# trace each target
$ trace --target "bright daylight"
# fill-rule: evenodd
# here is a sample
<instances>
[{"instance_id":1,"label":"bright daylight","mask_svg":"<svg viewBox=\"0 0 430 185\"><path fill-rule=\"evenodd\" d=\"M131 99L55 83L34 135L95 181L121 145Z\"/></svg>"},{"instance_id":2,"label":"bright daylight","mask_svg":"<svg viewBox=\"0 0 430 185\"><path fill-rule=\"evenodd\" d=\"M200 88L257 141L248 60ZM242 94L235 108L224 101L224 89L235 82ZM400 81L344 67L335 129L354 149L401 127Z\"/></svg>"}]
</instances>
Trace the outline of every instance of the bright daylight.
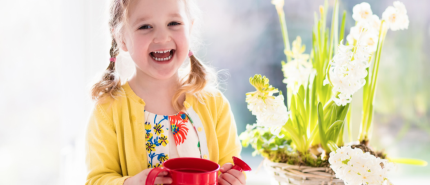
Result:
<instances>
[{"instance_id":1,"label":"bright daylight","mask_svg":"<svg viewBox=\"0 0 430 185\"><path fill-rule=\"evenodd\" d=\"M0 185L151 185L156 184L189 185L403 185L430 184L430 82L430 49L430 0L157 0L22 0L2 2L0 10L0 137Z\"/></svg>"}]
</instances>

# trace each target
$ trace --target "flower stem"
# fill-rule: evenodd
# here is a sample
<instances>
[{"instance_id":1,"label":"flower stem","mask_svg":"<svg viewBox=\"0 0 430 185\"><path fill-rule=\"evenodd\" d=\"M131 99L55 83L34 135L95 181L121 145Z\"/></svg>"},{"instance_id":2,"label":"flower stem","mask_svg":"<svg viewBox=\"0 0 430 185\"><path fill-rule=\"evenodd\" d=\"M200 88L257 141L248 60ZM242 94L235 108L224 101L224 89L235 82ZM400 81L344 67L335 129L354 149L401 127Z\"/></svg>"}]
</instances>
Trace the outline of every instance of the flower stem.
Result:
<instances>
[{"instance_id":1,"label":"flower stem","mask_svg":"<svg viewBox=\"0 0 430 185\"><path fill-rule=\"evenodd\" d=\"M351 111L352 107L351 105L348 111L346 120L347 122L348 131L349 141L352 142L353 142L352 133L352 128L351 115ZM352 103L353 102L349 103L352 104Z\"/></svg>"},{"instance_id":2,"label":"flower stem","mask_svg":"<svg viewBox=\"0 0 430 185\"><path fill-rule=\"evenodd\" d=\"M381 22L380 30L379 34L378 47L375 53L374 61L372 67L372 73L368 82L367 83L370 85L365 88L366 97L367 95L366 101L363 102L363 114L359 140L362 141L371 139L370 138L370 133L372 128L373 110L373 106L374 98L376 90L376 85L379 67L380 60L381 56L382 48L385 37L388 30L385 26L385 21Z\"/></svg>"},{"instance_id":3,"label":"flower stem","mask_svg":"<svg viewBox=\"0 0 430 185\"><path fill-rule=\"evenodd\" d=\"M291 50L290 47L288 35L287 26L285 18L285 14L283 10L278 10L278 14L280 22L283 38L285 49L285 51L290 51ZM288 63L291 59L291 57L287 55L286 56L287 61ZM283 52L285 53L287 52Z\"/></svg>"},{"instance_id":4,"label":"flower stem","mask_svg":"<svg viewBox=\"0 0 430 185\"><path fill-rule=\"evenodd\" d=\"M334 5L332 17L332 23L330 33L330 37L329 54L329 60L330 62L333 56L334 49L337 49L338 44L338 15L339 7L338 0L336 0Z\"/></svg>"}]
</instances>

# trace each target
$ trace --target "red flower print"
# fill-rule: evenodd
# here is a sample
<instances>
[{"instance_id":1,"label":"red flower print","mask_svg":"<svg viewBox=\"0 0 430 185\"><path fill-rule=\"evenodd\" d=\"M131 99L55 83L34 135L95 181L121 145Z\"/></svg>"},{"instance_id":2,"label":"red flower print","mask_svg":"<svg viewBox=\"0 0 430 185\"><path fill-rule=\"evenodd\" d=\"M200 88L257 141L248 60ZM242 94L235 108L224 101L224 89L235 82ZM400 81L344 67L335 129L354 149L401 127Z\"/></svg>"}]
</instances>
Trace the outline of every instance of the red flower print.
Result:
<instances>
[{"instance_id":1,"label":"red flower print","mask_svg":"<svg viewBox=\"0 0 430 185\"><path fill-rule=\"evenodd\" d=\"M189 130L186 126L186 122L188 121L188 118L186 114L182 112L179 113L173 116L169 116L169 119L175 142L176 145L180 145L181 144L185 141L187 134Z\"/></svg>"}]
</instances>

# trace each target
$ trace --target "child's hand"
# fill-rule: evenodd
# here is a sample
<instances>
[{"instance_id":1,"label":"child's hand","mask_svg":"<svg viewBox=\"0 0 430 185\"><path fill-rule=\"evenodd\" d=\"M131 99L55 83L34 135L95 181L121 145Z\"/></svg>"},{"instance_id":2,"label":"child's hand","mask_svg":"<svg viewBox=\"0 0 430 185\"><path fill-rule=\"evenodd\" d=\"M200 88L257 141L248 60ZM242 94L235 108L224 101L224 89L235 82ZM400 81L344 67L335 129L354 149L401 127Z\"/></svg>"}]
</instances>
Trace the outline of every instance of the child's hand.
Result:
<instances>
[{"instance_id":1,"label":"child's hand","mask_svg":"<svg viewBox=\"0 0 430 185\"><path fill-rule=\"evenodd\" d=\"M146 169L142 171L138 174L132 177L128 178L124 181L124 185L144 185L146 182L147 177L152 168L148 169ZM162 172L160 173L159 173L156 179L154 184L171 184L172 182L172 181L171 177L166 177L168 174L168 172Z\"/></svg>"},{"instance_id":2,"label":"child's hand","mask_svg":"<svg viewBox=\"0 0 430 185\"><path fill-rule=\"evenodd\" d=\"M246 183L245 175L241 172L237 170L233 169L230 169L234 166L230 163L225 163L220 169L220 170L222 173L219 177L218 182L219 180L218 184L223 185L245 185Z\"/></svg>"}]
</instances>

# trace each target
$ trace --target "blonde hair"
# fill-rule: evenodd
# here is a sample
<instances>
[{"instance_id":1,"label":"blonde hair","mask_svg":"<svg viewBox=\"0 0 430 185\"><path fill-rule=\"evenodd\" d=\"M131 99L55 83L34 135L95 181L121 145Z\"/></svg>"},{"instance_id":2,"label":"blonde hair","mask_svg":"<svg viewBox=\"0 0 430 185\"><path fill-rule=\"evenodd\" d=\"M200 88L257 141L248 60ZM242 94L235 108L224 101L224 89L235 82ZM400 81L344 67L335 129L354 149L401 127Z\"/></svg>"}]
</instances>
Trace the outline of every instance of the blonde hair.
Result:
<instances>
[{"instance_id":1,"label":"blonde hair","mask_svg":"<svg viewBox=\"0 0 430 185\"><path fill-rule=\"evenodd\" d=\"M193 54L190 58L190 64L184 69L180 70L180 87L173 97L171 102L173 107L176 111L180 111L184 109L183 104L178 101L182 94L190 93L197 97L201 101L203 97L203 94L207 93L212 94L218 89L217 73L211 68L205 65ZM132 0L113 0L110 7L110 18L109 22L112 38L112 45L110 51L110 58L116 58L120 51L116 39L120 40L122 39L121 32L127 21L128 10ZM93 85L91 95L93 100L97 101L106 97L110 97L114 98L120 94L121 90L121 81L118 74L115 70L115 61L110 61L109 65L103 75L101 80ZM193 31L194 34L191 37L191 44L195 50L199 43L198 38L195 33L198 31L198 26L196 26L196 21L199 17L200 11L194 0L181 0L184 1L187 14L191 20L194 20Z\"/></svg>"}]
</instances>

